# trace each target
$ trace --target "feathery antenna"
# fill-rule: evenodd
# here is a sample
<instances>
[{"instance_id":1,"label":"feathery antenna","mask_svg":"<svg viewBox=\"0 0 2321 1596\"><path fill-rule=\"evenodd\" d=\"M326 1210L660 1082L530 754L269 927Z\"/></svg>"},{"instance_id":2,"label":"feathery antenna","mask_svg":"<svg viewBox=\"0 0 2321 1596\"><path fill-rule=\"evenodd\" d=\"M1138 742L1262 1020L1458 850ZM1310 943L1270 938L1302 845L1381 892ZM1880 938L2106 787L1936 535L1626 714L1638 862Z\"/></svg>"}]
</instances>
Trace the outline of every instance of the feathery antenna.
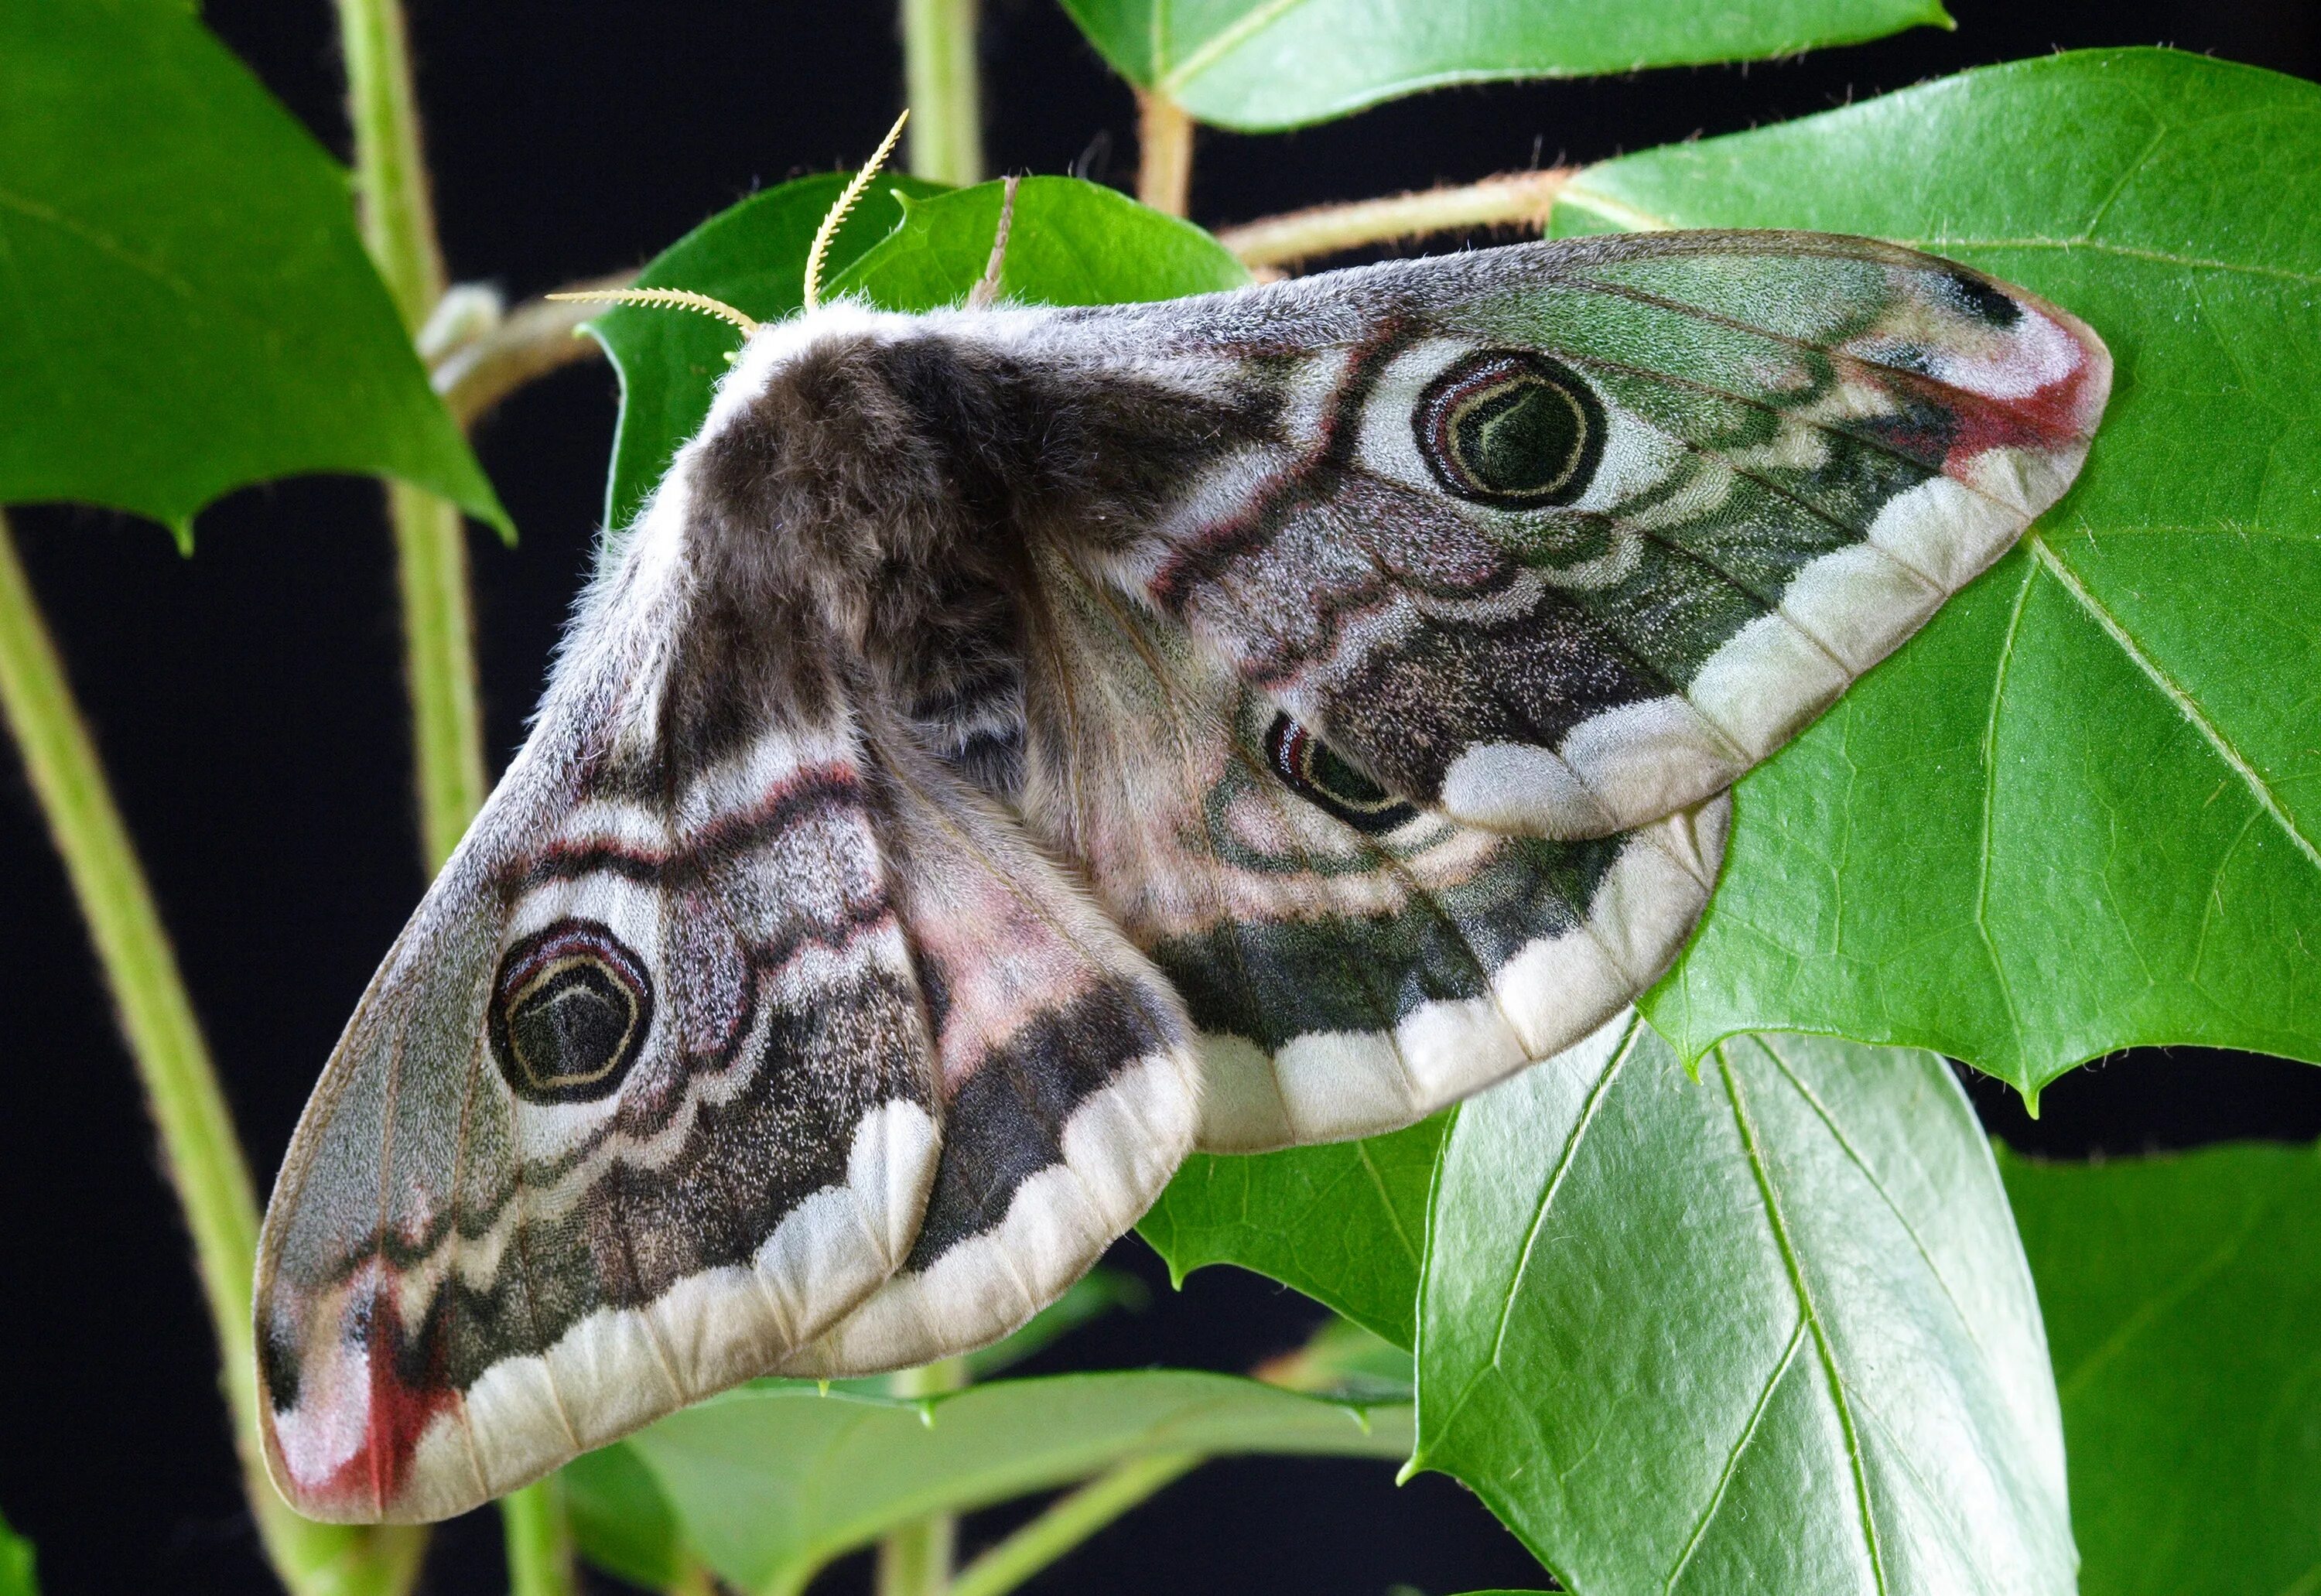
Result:
<instances>
[{"instance_id":1,"label":"feathery antenna","mask_svg":"<svg viewBox=\"0 0 2321 1596\"><path fill-rule=\"evenodd\" d=\"M738 309L711 296L688 290L664 288L634 288L631 289L555 292L543 296L547 300L570 302L601 302L689 309L724 320L739 329L746 339L762 324Z\"/></svg>"},{"instance_id":2,"label":"feathery antenna","mask_svg":"<svg viewBox=\"0 0 2321 1596\"><path fill-rule=\"evenodd\" d=\"M1013 215L1020 178L1011 175L1004 180L1003 202L986 269L981 278L968 295L967 305L969 309L985 309L996 302L1013 223Z\"/></svg>"},{"instance_id":3,"label":"feathery antenna","mask_svg":"<svg viewBox=\"0 0 2321 1596\"><path fill-rule=\"evenodd\" d=\"M833 205L821 223L812 242L804 276L803 307L810 311L818 306L821 275L830 244L841 224L896 147L910 113L906 107L869 160L847 185Z\"/></svg>"}]
</instances>

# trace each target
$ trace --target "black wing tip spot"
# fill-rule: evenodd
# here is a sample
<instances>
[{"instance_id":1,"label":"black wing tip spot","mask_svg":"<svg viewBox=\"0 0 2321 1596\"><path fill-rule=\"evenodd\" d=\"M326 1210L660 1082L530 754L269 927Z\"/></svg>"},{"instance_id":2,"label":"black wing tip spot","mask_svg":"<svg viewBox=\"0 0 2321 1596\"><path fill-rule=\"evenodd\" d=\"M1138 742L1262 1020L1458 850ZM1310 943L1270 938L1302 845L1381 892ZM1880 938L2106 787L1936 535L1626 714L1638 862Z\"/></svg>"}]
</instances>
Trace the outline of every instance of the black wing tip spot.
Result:
<instances>
[{"instance_id":1,"label":"black wing tip spot","mask_svg":"<svg viewBox=\"0 0 2321 1596\"><path fill-rule=\"evenodd\" d=\"M1940 276L1943 296L1961 313L2001 331L2016 325L2025 313L2019 303L1989 279L1963 269L1954 269Z\"/></svg>"}]
</instances>

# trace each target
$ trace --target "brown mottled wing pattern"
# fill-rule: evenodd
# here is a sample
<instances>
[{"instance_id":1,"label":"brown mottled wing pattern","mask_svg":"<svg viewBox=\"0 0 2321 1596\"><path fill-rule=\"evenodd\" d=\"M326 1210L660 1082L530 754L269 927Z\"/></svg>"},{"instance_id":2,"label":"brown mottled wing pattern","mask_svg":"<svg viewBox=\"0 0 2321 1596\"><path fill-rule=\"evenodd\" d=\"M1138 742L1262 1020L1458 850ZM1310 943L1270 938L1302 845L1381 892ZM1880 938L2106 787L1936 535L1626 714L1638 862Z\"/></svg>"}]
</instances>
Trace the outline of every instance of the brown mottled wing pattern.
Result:
<instances>
[{"instance_id":1,"label":"brown mottled wing pattern","mask_svg":"<svg viewBox=\"0 0 2321 1596\"><path fill-rule=\"evenodd\" d=\"M1164 621L1138 612L1059 560L1042 569L1048 607L1033 653L1024 809L1033 829L1081 864L1104 907L1174 980L1198 1027L1207 1078L1200 1141L1212 1151L1240 1151L1356 1136L1397 1127L1578 1042L1619 1012L1674 959L1707 898L1722 853L1725 798L1611 837L1558 842L1470 828L1382 792Z\"/></svg>"},{"instance_id":2,"label":"brown mottled wing pattern","mask_svg":"<svg viewBox=\"0 0 2321 1596\"><path fill-rule=\"evenodd\" d=\"M258 1309L269 1464L301 1511L341 1520L439 1518L505 1491L674 1408L777 1367L851 1373L915 1362L1002 1336L1069 1283L1149 1204L1192 1141L1200 1075L1169 984L997 811L861 693L842 645L812 640L814 615L762 611L763 633L730 634L718 615L738 588L699 589L715 529L685 518L687 481L679 476L585 613L532 740L388 957L332 1059L287 1157L262 1239ZM694 539L697 561L668 558L675 539Z\"/></svg>"}]
</instances>

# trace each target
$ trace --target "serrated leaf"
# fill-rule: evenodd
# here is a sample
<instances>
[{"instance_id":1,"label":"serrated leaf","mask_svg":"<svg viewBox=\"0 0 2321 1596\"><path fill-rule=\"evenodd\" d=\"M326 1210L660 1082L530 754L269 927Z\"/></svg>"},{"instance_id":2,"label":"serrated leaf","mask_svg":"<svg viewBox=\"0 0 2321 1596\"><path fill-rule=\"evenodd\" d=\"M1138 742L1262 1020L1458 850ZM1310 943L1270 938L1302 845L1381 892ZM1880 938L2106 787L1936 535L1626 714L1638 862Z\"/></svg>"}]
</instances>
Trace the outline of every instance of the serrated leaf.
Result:
<instances>
[{"instance_id":1,"label":"serrated leaf","mask_svg":"<svg viewBox=\"0 0 2321 1596\"><path fill-rule=\"evenodd\" d=\"M1373 0L1062 0L1066 10L1112 66L1137 87L1162 93L1206 123L1249 131L1280 129L1320 121L1424 89L1460 83L1624 72L1643 67L1756 59L1884 36L1916 25L1952 25L1938 0L1625 0L1616 5L1562 0L1438 0L1381 5Z\"/></svg>"},{"instance_id":2,"label":"serrated leaf","mask_svg":"<svg viewBox=\"0 0 2321 1596\"><path fill-rule=\"evenodd\" d=\"M1654 1023L1690 1052L1739 1031L1790 1028L1934 1046L2033 1090L2084 1059L2134 1044L2197 1043L2321 1058L2321 413L2307 374L2321 361L2321 87L2171 51L2075 54L1977 71L1796 123L1643 154L1588 169L1567 193L1560 232L1619 225L1782 225L1866 233L1918 244L2028 286L2087 318L2109 342L2118 370L2112 406L2080 486L2011 554L1784 752L1741 785L1725 877L1688 956L1646 1005Z\"/></svg>"},{"instance_id":3,"label":"serrated leaf","mask_svg":"<svg viewBox=\"0 0 2321 1596\"><path fill-rule=\"evenodd\" d=\"M1437 1154L1452 1117L1446 1112L1392 1135L1252 1156L1192 1155L1137 1227L1179 1281L1196 1269L1216 1263L1234 1263L1289 1285L1404 1349L1415 1345L1416 1300L1429 1188Z\"/></svg>"},{"instance_id":4,"label":"serrated leaf","mask_svg":"<svg viewBox=\"0 0 2321 1596\"><path fill-rule=\"evenodd\" d=\"M1957 1083L1938 1056L1792 1036L1746 1038L1716 1048L1697 1082L1651 1029L1634 1023L1597 1042L1596 1067L1578 1054L1519 1076L1462 1108L1443 1154L1420 1308L1417 1463L1462 1478L1570 1588L1594 1596L1731 1591L2068 1593L2073 1587L2060 1426L2035 1300L1988 1145Z\"/></svg>"},{"instance_id":5,"label":"serrated leaf","mask_svg":"<svg viewBox=\"0 0 2321 1596\"><path fill-rule=\"evenodd\" d=\"M616 306L587 324L605 349L620 381L622 397L607 487L605 525L616 531L628 527L678 448L705 420L713 391L739 341L735 330L722 323L687 311ZM805 265L815 233L851 176L835 172L800 178L752 196L703 223L650 262L636 278L639 287L689 289L721 300L763 322L795 315L802 306ZM825 265L825 281L899 224L898 196L925 196L943 192L942 187L899 174L881 174L834 235Z\"/></svg>"},{"instance_id":6,"label":"serrated leaf","mask_svg":"<svg viewBox=\"0 0 2321 1596\"><path fill-rule=\"evenodd\" d=\"M2073 1528L2083 1556L2083 1596L2217 1596L2311 1591L2321 1565L2321 1382L2316 1384L2313 1327L2321 1312L2321 1161L2313 1148L2244 1145L2090 1165L2048 1164L2002 1154L2000 1163L2045 1314L2069 1447Z\"/></svg>"},{"instance_id":7,"label":"serrated leaf","mask_svg":"<svg viewBox=\"0 0 2321 1596\"><path fill-rule=\"evenodd\" d=\"M168 0L0 0L0 503L70 501L122 508L184 531L201 506L234 488L296 472L389 474L435 491L505 530L509 522L455 424L436 397L355 231L346 175L184 6Z\"/></svg>"},{"instance_id":8,"label":"serrated leaf","mask_svg":"<svg viewBox=\"0 0 2321 1596\"><path fill-rule=\"evenodd\" d=\"M1021 181L998 287L1003 298L1047 305L1089 305L1160 299L1242 287L1250 280L1245 268L1207 233L1190 223L1144 206L1115 190L1072 178L1033 177ZM1003 186L995 181L914 205L895 232L833 281L831 294L859 293L887 310L923 311L959 303L986 269L1002 205Z\"/></svg>"},{"instance_id":9,"label":"serrated leaf","mask_svg":"<svg viewBox=\"0 0 2321 1596\"><path fill-rule=\"evenodd\" d=\"M925 1513L967 1509L1079 1481L1124 1459L1178 1452L1294 1454L1400 1459L1409 1450L1409 1409L1404 1405L1366 1406L1311 1397L1233 1376L1160 1369L996 1382L921 1402L787 1386L744 1389L669 1417L626 1442L651 1471L678 1513L687 1543L721 1577L750 1591L795 1591L826 1562Z\"/></svg>"}]
</instances>

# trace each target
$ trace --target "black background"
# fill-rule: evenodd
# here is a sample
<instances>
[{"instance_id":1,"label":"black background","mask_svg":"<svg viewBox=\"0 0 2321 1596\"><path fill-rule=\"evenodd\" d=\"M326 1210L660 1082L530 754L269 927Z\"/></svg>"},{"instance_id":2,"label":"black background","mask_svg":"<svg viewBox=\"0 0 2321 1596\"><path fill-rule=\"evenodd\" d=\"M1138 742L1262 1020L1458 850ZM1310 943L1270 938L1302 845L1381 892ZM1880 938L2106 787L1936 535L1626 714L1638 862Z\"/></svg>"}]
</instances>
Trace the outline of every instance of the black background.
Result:
<instances>
[{"instance_id":1,"label":"black background","mask_svg":"<svg viewBox=\"0 0 2321 1596\"><path fill-rule=\"evenodd\" d=\"M373 484L318 479L244 491L205 513L190 561L156 526L85 510L23 511L24 553L148 864L263 1190L320 1064L364 983L423 886L413 824L390 556ZM0 1011L9 1021L0 1150L0 1509L37 1541L50 1591L259 1591L269 1584L238 1493L206 1325L132 1075L38 814L12 761L0 764ZM418 1L413 16L442 232L453 273L521 296L637 262L753 188L860 159L899 102L900 57L887 5ZM2310 77L2321 75L2321 26L2307 0L1953 0L1960 26L1776 64L1437 93L1286 138L1204 134L1194 184L1194 214L1210 223L1779 121L1968 67L2066 47L2166 42ZM1470 1498L1438 1476L1397 1491L1379 1464L1254 1460L1212 1464L1037 1582L1036 1591L1362 1592L1538 1584L1536 1568ZM587 363L521 393L481 429L479 452L524 534L518 549L474 541L484 689L495 761L514 748L595 534L615 395L608 369ZM1971 1084L1988 1123L2020 1147L2062 1155L2321 1134L2321 1072L2276 1061L2184 1050L2114 1059L2052 1087L2036 1123L1990 1081ZM1049 0L992 0L984 28L989 150L995 169L1133 176L1132 101ZM1133 1239L1115 1258L1155 1284L1151 1306L1079 1334L1038 1368L1170 1363L1238 1369L1295 1344L1317 1316L1304 1300L1236 1271L1208 1271L1178 1294ZM207 20L328 146L347 150L328 5L213 0ZM427 1579L441 1593L504 1590L494 1514L449 1526ZM859 1563L817 1588L860 1589Z\"/></svg>"}]
</instances>

